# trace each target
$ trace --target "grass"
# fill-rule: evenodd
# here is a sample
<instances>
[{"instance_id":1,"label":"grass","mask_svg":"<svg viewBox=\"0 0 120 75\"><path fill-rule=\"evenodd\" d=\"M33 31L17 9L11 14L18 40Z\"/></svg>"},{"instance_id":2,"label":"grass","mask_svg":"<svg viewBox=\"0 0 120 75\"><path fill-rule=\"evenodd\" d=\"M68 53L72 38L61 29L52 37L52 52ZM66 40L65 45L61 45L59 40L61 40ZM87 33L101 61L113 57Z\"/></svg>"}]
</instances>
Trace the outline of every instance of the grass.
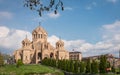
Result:
<instances>
[{"instance_id":1,"label":"grass","mask_svg":"<svg viewBox=\"0 0 120 75\"><path fill-rule=\"evenodd\" d=\"M116 72L120 72L120 68L118 68L117 67Z\"/></svg>"},{"instance_id":2,"label":"grass","mask_svg":"<svg viewBox=\"0 0 120 75\"><path fill-rule=\"evenodd\" d=\"M6 65L2 67L0 67L0 75L24 75L30 73L43 73L41 74L46 73L53 73L57 75L64 75L63 72L62 72L59 70L52 68L41 65L25 65L21 66L18 68L17 69L16 65Z\"/></svg>"}]
</instances>

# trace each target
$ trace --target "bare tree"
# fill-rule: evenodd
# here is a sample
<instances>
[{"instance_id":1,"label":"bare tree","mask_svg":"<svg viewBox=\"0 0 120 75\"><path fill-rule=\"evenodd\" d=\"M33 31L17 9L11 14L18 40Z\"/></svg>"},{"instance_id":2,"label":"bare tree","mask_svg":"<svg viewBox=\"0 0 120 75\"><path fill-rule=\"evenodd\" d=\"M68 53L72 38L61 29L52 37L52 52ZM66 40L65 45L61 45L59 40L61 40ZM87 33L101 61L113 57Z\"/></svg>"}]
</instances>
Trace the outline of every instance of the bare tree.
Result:
<instances>
[{"instance_id":1,"label":"bare tree","mask_svg":"<svg viewBox=\"0 0 120 75\"><path fill-rule=\"evenodd\" d=\"M63 11L64 9L63 2L60 0L25 0L24 5L26 7L30 8L31 10L35 10L39 13L40 17L42 16L42 12L47 11L54 11L55 14L57 14L59 8L60 9Z\"/></svg>"}]
</instances>

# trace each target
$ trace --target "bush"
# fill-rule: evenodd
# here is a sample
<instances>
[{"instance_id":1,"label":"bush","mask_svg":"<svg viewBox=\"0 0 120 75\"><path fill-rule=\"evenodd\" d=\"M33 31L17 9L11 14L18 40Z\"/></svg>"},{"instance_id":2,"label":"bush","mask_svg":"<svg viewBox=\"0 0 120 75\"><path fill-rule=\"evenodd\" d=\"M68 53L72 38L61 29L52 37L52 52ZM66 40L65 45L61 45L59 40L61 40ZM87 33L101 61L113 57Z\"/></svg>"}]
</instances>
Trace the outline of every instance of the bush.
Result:
<instances>
[{"instance_id":1,"label":"bush","mask_svg":"<svg viewBox=\"0 0 120 75\"><path fill-rule=\"evenodd\" d=\"M2 54L0 52L0 67L4 65L4 62Z\"/></svg>"},{"instance_id":2,"label":"bush","mask_svg":"<svg viewBox=\"0 0 120 75\"><path fill-rule=\"evenodd\" d=\"M98 62L94 60L93 61L91 64L91 73L96 73L94 74L98 73L99 67L98 66Z\"/></svg>"},{"instance_id":3,"label":"bush","mask_svg":"<svg viewBox=\"0 0 120 75\"><path fill-rule=\"evenodd\" d=\"M100 58L100 62L99 67L100 73L106 73L107 63L107 57L104 55L103 54Z\"/></svg>"},{"instance_id":4,"label":"bush","mask_svg":"<svg viewBox=\"0 0 120 75\"><path fill-rule=\"evenodd\" d=\"M83 62L81 61L79 65L80 67L80 73L84 73L85 71L85 62Z\"/></svg>"},{"instance_id":5,"label":"bush","mask_svg":"<svg viewBox=\"0 0 120 75\"><path fill-rule=\"evenodd\" d=\"M91 63L89 58L86 63L86 73L91 73Z\"/></svg>"},{"instance_id":6,"label":"bush","mask_svg":"<svg viewBox=\"0 0 120 75\"><path fill-rule=\"evenodd\" d=\"M16 68L17 66L18 68L23 65L23 64L22 60L19 59L16 64Z\"/></svg>"}]
</instances>

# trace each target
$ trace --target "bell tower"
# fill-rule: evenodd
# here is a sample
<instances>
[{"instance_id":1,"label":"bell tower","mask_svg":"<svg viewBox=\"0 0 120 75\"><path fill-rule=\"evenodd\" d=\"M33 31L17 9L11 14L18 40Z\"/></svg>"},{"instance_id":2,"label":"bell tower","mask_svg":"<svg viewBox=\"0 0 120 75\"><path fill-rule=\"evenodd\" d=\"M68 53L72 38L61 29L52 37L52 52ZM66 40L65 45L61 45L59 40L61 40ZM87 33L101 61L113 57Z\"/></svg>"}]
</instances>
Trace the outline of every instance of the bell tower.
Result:
<instances>
[{"instance_id":1,"label":"bell tower","mask_svg":"<svg viewBox=\"0 0 120 75\"><path fill-rule=\"evenodd\" d=\"M22 46L24 47L28 47L29 46L31 42L27 37L27 34L26 37L22 42Z\"/></svg>"},{"instance_id":2,"label":"bell tower","mask_svg":"<svg viewBox=\"0 0 120 75\"><path fill-rule=\"evenodd\" d=\"M40 26L37 27L37 28L33 30L32 34L32 38L33 42L36 41L44 42L47 41L47 32Z\"/></svg>"},{"instance_id":3,"label":"bell tower","mask_svg":"<svg viewBox=\"0 0 120 75\"><path fill-rule=\"evenodd\" d=\"M57 42L56 43L56 49L60 50L64 50L64 43L61 39Z\"/></svg>"}]
</instances>

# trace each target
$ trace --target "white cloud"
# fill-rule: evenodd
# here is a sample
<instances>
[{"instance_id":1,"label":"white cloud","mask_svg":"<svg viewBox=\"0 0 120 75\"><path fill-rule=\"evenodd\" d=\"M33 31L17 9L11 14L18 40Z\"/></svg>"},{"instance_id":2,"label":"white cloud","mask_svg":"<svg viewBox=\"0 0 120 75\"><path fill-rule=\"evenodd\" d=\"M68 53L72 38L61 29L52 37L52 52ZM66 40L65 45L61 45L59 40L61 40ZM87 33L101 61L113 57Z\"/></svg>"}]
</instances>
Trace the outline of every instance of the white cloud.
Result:
<instances>
[{"instance_id":1,"label":"white cloud","mask_svg":"<svg viewBox=\"0 0 120 75\"><path fill-rule=\"evenodd\" d=\"M56 43L59 39L57 36L53 35L49 37L48 38L48 42L52 43L51 44L52 46L53 44L54 48Z\"/></svg>"},{"instance_id":2,"label":"white cloud","mask_svg":"<svg viewBox=\"0 0 120 75\"><path fill-rule=\"evenodd\" d=\"M120 21L116 21L115 23L111 24L103 25L103 28L108 30L112 30L110 29L114 30L112 29L116 30L116 28L120 28Z\"/></svg>"},{"instance_id":3,"label":"white cloud","mask_svg":"<svg viewBox=\"0 0 120 75\"><path fill-rule=\"evenodd\" d=\"M84 57L85 56L91 56L103 54L110 53L116 55L114 56L118 56L118 51L120 48L120 29L119 31L120 27L120 21L116 21L115 23L111 24L107 24L102 26L102 28L103 36L100 37L106 37L101 41L99 41L94 44L86 42L85 40L79 40L81 39L77 40L64 40L63 38L63 40L65 44L65 48L70 51L72 51L73 48L75 51L81 51ZM54 40L54 45L56 41L60 39L58 37L54 35L54 36L51 37L52 42L51 40L52 44L53 42Z\"/></svg>"},{"instance_id":4,"label":"white cloud","mask_svg":"<svg viewBox=\"0 0 120 75\"><path fill-rule=\"evenodd\" d=\"M103 25L103 32L104 30L103 34L104 32L103 37L105 39L114 39L115 41L115 38L118 39L118 37L120 34L120 21L116 21L115 23L111 24Z\"/></svg>"},{"instance_id":5,"label":"white cloud","mask_svg":"<svg viewBox=\"0 0 120 75\"><path fill-rule=\"evenodd\" d=\"M9 31L9 29L3 26L1 26L0 29L0 39L2 37L6 37L8 35Z\"/></svg>"},{"instance_id":6,"label":"white cloud","mask_svg":"<svg viewBox=\"0 0 120 75\"><path fill-rule=\"evenodd\" d=\"M60 14L59 13L55 14L56 13L52 12L47 14L48 16L48 17L56 19L56 18L60 17Z\"/></svg>"},{"instance_id":7,"label":"white cloud","mask_svg":"<svg viewBox=\"0 0 120 75\"><path fill-rule=\"evenodd\" d=\"M102 41L99 41L94 44L87 42L84 40L79 39L77 40L69 40L61 39L63 40L65 44L65 48L70 51L72 51L74 49L75 51L79 51L82 52L82 53L84 57L87 56L91 56L103 54L110 53L115 54L113 55L118 56L118 51L120 48L120 29L119 31L120 27L120 21L116 21L115 23L111 24L107 24L102 26L103 37L102 35L101 38L104 37ZM31 33L23 30L12 29L6 28L8 27L1 26L0 29L0 42L3 42L1 43L0 43L0 47L4 47L6 48L13 49L11 50L17 49L21 47L21 42L25 37L26 33L28 34L31 39ZM51 35L53 36L48 37L48 41L55 47L56 42L60 39L55 35Z\"/></svg>"},{"instance_id":8,"label":"white cloud","mask_svg":"<svg viewBox=\"0 0 120 75\"><path fill-rule=\"evenodd\" d=\"M14 29L10 29L4 26L0 26L0 34L1 32L0 36L0 40L1 44L0 42L0 47L7 49L9 49L13 51L13 50L21 47L21 42L25 37L27 33L29 39L31 39L31 34L28 32L27 31Z\"/></svg>"},{"instance_id":9,"label":"white cloud","mask_svg":"<svg viewBox=\"0 0 120 75\"><path fill-rule=\"evenodd\" d=\"M14 15L10 12L4 11L0 11L0 20L5 19L11 19L13 16Z\"/></svg>"},{"instance_id":10,"label":"white cloud","mask_svg":"<svg viewBox=\"0 0 120 75\"><path fill-rule=\"evenodd\" d=\"M109 2L114 3L118 2L118 0L106 0Z\"/></svg>"}]
</instances>

